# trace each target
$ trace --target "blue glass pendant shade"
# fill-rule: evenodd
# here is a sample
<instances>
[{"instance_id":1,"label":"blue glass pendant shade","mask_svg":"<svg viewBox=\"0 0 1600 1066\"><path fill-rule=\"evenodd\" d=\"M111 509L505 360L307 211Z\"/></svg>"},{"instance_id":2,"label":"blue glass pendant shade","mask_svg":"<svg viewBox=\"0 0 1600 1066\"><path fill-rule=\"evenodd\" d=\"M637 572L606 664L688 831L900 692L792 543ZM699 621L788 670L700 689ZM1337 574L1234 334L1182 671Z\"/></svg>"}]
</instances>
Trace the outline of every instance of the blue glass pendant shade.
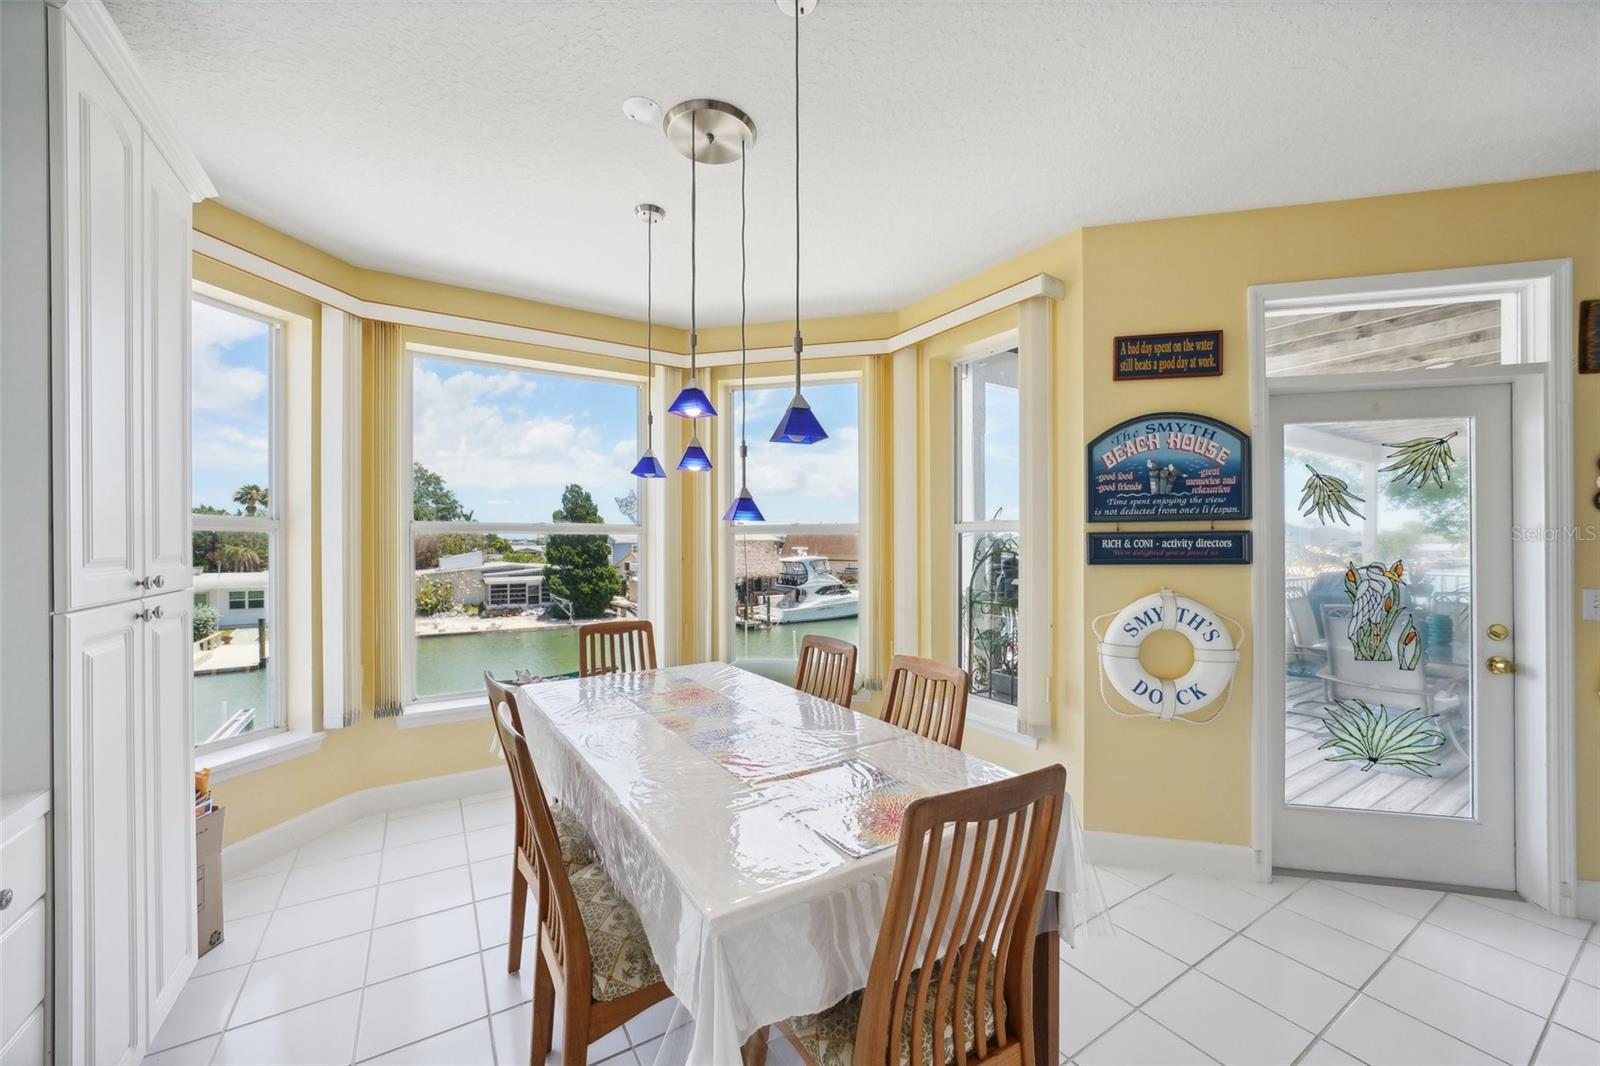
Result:
<instances>
[{"instance_id":1,"label":"blue glass pendant shade","mask_svg":"<svg viewBox=\"0 0 1600 1066\"><path fill-rule=\"evenodd\" d=\"M691 383L680 392L668 409L669 413L687 418L696 419L704 417L715 417L717 413L706 394L696 385Z\"/></svg>"},{"instance_id":2,"label":"blue glass pendant shade","mask_svg":"<svg viewBox=\"0 0 1600 1066\"><path fill-rule=\"evenodd\" d=\"M712 463L698 439L697 425L677 466L678 471L700 472L712 470Z\"/></svg>"},{"instance_id":3,"label":"blue glass pendant shade","mask_svg":"<svg viewBox=\"0 0 1600 1066\"><path fill-rule=\"evenodd\" d=\"M772 443L813 444L828 437L805 398L798 391L784 413L771 438Z\"/></svg>"},{"instance_id":4,"label":"blue glass pendant shade","mask_svg":"<svg viewBox=\"0 0 1600 1066\"><path fill-rule=\"evenodd\" d=\"M651 450L647 450L634 466L631 472L634 476L642 478L663 478L667 476L664 466Z\"/></svg>"},{"instance_id":5,"label":"blue glass pendant shade","mask_svg":"<svg viewBox=\"0 0 1600 1066\"><path fill-rule=\"evenodd\" d=\"M734 522L765 522L764 516L750 494L748 488L742 488L723 516L723 521Z\"/></svg>"}]
</instances>

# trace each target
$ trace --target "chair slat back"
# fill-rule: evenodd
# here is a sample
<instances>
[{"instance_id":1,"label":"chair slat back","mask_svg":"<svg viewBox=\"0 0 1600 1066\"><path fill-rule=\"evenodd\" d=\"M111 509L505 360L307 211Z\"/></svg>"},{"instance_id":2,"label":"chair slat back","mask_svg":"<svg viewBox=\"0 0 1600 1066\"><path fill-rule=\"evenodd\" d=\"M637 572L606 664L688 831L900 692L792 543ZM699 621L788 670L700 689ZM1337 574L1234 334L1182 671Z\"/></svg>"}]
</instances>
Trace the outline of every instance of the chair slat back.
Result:
<instances>
[{"instance_id":1,"label":"chair slat back","mask_svg":"<svg viewBox=\"0 0 1600 1066\"><path fill-rule=\"evenodd\" d=\"M886 721L948 746L959 748L962 742L970 681L967 671L930 659L898 654L892 659L882 718Z\"/></svg>"},{"instance_id":2,"label":"chair slat back","mask_svg":"<svg viewBox=\"0 0 1600 1066\"><path fill-rule=\"evenodd\" d=\"M855 683L857 647L846 641L814 634L804 636L801 644L794 688L845 707L850 706Z\"/></svg>"},{"instance_id":3,"label":"chair slat back","mask_svg":"<svg viewBox=\"0 0 1600 1066\"><path fill-rule=\"evenodd\" d=\"M914 801L904 815L887 907L865 989L856 1040L855 1065L908 1062L913 1066L977 1063L1019 1041L1031 1041L1033 1030L1033 957L1036 930L1064 804L1065 768L1055 765L1003 781ZM964 1015L968 1000L975 1004L971 1056L968 1052ZM995 1033L988 1037L983 1020L986 1006L995 1020ZM934 1052L930 1063L923 1053L925 1040ZM1020 1061L1033 1062L1035 1057L1024 1048Z\"/></svg>"},{"instance_id":4,"label":"chair slat back","mask_svg":"<svg viewBox=\"0 0 1600 1066\"><path fill-rule=\"evenodd\" d=\"M583 677L656 668L657 662L652 623L642 619L625 619L587 624L579 629L579 674Z\"/></svg>"},{"instance_id":5,"label":"chair slat back","mask_svg":"<svg viewBox=\"0 0 1600 1066\"><path fill-rule=\"evenodd\" d=\"M527 848L527 857L532 861L531 844L527 842L527 833L524 809L527 804L523 794L524 785L510 756L510 747L507 736L501 728L499 711L503 706L509 714L513 728L520 732L522 725L515 689L497 680L486 669L484 676L490 704L491 715L502 750L505 754L508 770L515 799L515 838L519 849Z\"/></svg>"},{"instance_id":6,"label":"chair slat back","mask_svg":"<svg viewBox=\"0 0 1600 1066\"><path fill-rule=\"evenodd\" d=\"M574 891L563 862L554 820L538 777L512 701L501 703L493 709L496 727L512 771L518 801L527 830L528 849L523 852L534 869L540 938L563 988L583 994L590 988L590 954L587 936Z\"/></svg>"}]
</instances>

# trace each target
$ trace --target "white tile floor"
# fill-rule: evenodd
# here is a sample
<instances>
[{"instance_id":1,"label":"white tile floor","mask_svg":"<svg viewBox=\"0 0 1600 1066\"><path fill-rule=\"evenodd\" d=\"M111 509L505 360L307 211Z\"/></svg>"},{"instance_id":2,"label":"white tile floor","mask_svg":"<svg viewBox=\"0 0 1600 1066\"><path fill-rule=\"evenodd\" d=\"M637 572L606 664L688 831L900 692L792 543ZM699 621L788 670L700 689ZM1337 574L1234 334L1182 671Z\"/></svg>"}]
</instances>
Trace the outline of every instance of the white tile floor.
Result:
<instances>
[{"instance_id":1,"label":"white tile floor","mask_svg":"<svg viewBox=\"0 0 1600 1066\"><path fill-rule=\"evenodd\" d=\"M1284 879L1269 885L1229 883L1185 875L1101 868L1118 935L1088 938L1062 952L1062 1058L1086 1066L1195 1063L1388 1064L1528 1063L1600 1066L1600 939L1591 923L1556 919L1519 902L1362 884ZM153 1044L149 1064L527 1063L531 968L518 977L505 972L512 810L507 792L366 817L225 883L226 941L204 957ZM590 1063L649 1066L672 1009L669 1000L589 1048ZM768 1060L775 1066L793 1066L793 1050L779 1043Z\"/></svg>"}]
</instances>

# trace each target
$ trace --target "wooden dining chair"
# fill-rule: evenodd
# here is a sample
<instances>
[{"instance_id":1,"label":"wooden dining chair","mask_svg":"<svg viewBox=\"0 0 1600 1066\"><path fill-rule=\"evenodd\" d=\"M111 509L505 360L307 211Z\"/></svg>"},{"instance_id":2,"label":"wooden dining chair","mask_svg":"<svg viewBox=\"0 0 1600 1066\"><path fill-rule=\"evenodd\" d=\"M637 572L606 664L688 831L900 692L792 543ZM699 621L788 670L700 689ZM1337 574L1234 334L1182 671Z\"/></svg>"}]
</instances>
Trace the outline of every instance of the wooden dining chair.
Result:
<instances>
[{"instance_id":1,"label":"wooden dining chair","mask_svg":"<svg viewBox=\"0 0 1600 1066\"><path fill-rule=\"evenodd\" d=\"M583 677L656 668L657 662L652 623L641 619L625 619L587 624L579 628L579 675Z\"/></svg>"},{"instance_id":2,"label":"wooden dining chair","mask_svg":"<svg viewBox=\"0 0 1600 1066\"><path fill-rule=\"evenodd\" d=\"M526 858L533 850L529 825L525 816L527 783L519 778L518 768L509 755L511 748L510 740L501 723L502 708L516 732L522 733L522 720L515 688L498 681L486 670L485 680L490 702L491 714L502 750L506 752L514 799L514 812L511 890L512 896L509 931L508 972L520 971L525 920L526 898L529 885L536 883L531 872L531 860ZM582 824L563 806L549 807L555 828L564 865L571 867L590 865L596 861L588 835Z\"/></svg>"},{"instance_id":3,"label":"wooden dining chair","mask_svg":"<svg viewBox=\"0 0 1600 1066\"><path fill-rule=\"evenodd\" d=\"M504 738L526 823L529 847L517 849L518 867L536 886L537 928L530 1066L543 1064L553 1044L555 1000L562 1002L561 1066L585 1066L590 1044L671 995L655 962L638 913L624 900L599 864L569 866L562 858L558 831L537 776L525 736L517 729L510 706L503 703L495 712L496 726ZM513 895L513 914L524 905L525 894ZM508 950L515 955L521 944L515 933Z\"/></svg>"},{"instance_id":4,"label":"wooden dining chair","mask_svg":"<svg viewBox=\"0 0 1600 1066\"><path fill-rule=\"evenodd\" d=\"M808 634L802 640L793 688L846 707L850 706L856 678L857 647L849 642L815 634Z\"/></svg>"},{"instance_id":5,"label":"wooden dining chair","mask_svg":"<svg viewBox=\"0 0 1600 1066\"><path fill-rule=\"evenodd\" d=\"M810 1066L945 1066L1035 1066L1033 973L1036 932L1064 806L1065 769L1058 764L1003 781L913 801L904 814L885 913L865 986L824 1011L779 1023L791 1042ZM748 1063L764 1060L765 1034L760 1032L745 1048Z\"/></svg>"},{"instance_id":6,"label":"wooden dining chair","mask_svg":"<svg viewBox=\"0 0 1600 1066\"><path fill-rule=\"evenodd\" d=\"M897 654L892 660L882 716L883 720L954 748L961 748L970 682L967 671L930 659Z\"/></svg>"}]
</instances>

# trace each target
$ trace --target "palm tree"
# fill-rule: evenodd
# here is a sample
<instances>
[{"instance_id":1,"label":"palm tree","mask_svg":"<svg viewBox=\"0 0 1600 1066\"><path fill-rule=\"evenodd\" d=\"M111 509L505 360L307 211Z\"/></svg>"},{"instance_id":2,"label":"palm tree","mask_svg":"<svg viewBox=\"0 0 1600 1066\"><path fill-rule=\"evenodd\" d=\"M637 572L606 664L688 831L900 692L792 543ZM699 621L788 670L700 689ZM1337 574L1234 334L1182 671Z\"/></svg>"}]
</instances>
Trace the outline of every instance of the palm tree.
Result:
<instances>
[{"instance_id":1,"label":"palm tree","mask_svg":"<svg viewBox=\"0 0 1600 1066\"><path fill-rule=\"evenodd\" d=\"M237 571L259 571L262 567L261 555L251 545L232 543L221 546L221 560L230 569Z\"/></svg>"},{"instance_id":2,"label":"palm tree","mask_svg":"<svg viewBox=\"0 0 1600 1066\"><path fill-rule=\"evenodd\" d=\"M258 509L267 507L269 499L268 490L258 485L251 483L240 487L233 495L233 501L242 507L245 515L250 516L256 516Z\"/></svg>"}]
</instances>

